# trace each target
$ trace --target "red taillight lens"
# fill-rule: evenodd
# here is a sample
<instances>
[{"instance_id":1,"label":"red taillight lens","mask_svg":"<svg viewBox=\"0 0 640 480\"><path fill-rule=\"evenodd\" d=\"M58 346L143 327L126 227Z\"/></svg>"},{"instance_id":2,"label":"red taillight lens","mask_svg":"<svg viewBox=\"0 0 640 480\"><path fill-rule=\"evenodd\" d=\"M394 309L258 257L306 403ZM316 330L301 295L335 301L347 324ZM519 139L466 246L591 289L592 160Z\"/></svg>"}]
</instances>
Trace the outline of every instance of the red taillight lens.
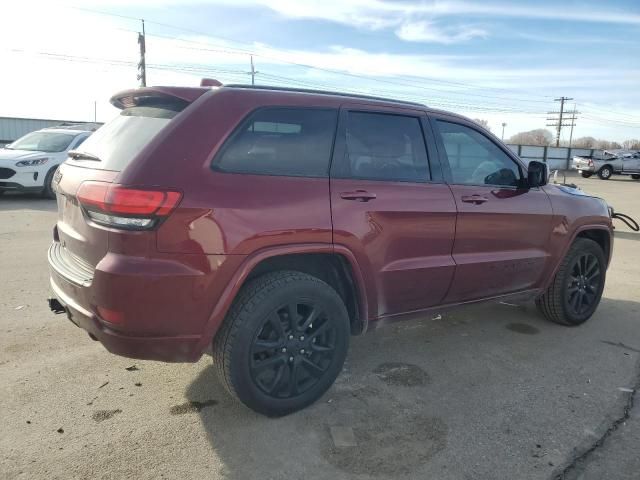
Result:
<instances>
[{"instance_id":1,"label":"red taillight lens","mask_svg":"<svg viewBox=\"0 0 640 480\"><path fill-rule=\"evenodd\" d=\"M115 324L122 323L124 320L124 315L122 312L113 310L98 306L97 311L100 316L102 320Z\"/></svg>"},{"instance_id":2,"label":"red taillight lens","mask_svg":"<svg viewBox=\"0 0 640 480\"><path fill-rule=\"evenodd\" d=\"M116 227L140 229L154 227L158 220L167 216L175 209L182 196L180 192L164 190L152 190L128 188L120 185L101 182L88 181L82 183L77 193L78 200L92 219L98 223Z\"/></svg>"},{"instance_id":3,"label":"red taillight lens","mask_svg":"<svg viewBox=\"0 0 640 480\"><path fill-rule=\"evenodd\" d=\"M106 200L106 206L108 211L112 213L135 215L146 215L165 216L170 213L180 200L181 194L177 192L156 191L131 189L115 187L110 189L107 193Z\"/></svg>"}]
</instances>

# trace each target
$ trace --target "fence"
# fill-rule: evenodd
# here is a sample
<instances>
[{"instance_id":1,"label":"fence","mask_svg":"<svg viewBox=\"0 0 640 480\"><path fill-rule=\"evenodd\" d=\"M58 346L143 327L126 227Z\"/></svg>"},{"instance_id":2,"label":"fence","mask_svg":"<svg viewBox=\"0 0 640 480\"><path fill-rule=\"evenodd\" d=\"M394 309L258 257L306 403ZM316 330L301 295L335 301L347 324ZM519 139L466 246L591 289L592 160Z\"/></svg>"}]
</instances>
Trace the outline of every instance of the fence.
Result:
<instances>
[{"instance_id":1,"label":"fence","mask_svg":"<svg viewBox=\"0 0 640 480\"><path fill-rule=\"evenodd\" d=\"M548 164L549 170L569 170L573 156L585 156L602 155L602 150L592 149L560 147L521 145L513 144L506 145L523 160L527 163L532 160L540 161Z\"/></svg>"}]
</instances>

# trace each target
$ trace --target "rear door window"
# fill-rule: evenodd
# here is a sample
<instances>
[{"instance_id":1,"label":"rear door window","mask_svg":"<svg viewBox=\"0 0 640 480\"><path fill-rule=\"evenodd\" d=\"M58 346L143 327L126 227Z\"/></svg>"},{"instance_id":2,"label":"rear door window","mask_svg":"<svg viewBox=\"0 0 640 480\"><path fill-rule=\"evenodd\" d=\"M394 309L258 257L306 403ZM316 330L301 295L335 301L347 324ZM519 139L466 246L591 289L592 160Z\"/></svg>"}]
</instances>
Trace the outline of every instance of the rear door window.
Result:
<instances>
[{"instance_id":1,"label":"rear door window","mask_svg":"<svg viewBox=\"0 0 640 480\"><path fill-rule=\"evenodd\" d=\"M337 111L333 109L299 108L272 107L260 109L251 114L227 141L214 160L213 169L221 172L286 176L327 177L337 120Z\"/></svg>"},{"instance_id":2,"label":"rear door window","mask_svg":"<svg viewBox=\"0 0 640 480\"><path fill-rule=\"evenodd\" d=\"M420 118L395 114L349 111L347 117L345 151L344 158L336 160L332 173L333 177L369 180L411 182L424 182L431 179L429 170L427 153Z\"/></svg>"}]
</instances>

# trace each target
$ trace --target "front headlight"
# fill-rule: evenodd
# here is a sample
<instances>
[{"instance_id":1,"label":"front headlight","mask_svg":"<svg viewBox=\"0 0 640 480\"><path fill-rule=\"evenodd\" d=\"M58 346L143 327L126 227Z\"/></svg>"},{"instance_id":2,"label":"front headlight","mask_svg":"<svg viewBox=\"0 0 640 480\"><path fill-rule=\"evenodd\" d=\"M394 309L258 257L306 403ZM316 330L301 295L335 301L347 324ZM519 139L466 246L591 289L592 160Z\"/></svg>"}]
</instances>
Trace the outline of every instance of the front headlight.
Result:
<instances>
[{"instance_id":1,"label":"front headlight","mask_svg":"<svg viewBox=\"0 0 640 480\"><path fill-rule=\"evenodd\" d=\"M38 159L25 160L15 163L16 167L26 167L37 166L45 164L48 160L48 158L40 158Z\"/></svg>"}]
</instances>

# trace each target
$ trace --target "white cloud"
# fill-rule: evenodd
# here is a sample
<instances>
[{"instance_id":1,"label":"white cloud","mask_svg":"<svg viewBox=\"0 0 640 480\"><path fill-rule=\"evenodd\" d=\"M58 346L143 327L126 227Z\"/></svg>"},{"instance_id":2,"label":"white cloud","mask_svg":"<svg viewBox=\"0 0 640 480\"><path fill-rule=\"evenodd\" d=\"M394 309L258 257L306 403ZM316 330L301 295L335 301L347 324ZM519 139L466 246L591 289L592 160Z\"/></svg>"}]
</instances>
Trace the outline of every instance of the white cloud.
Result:
<instances>
[{"instance_id":1,"label":"white cloud","mask_svg":"<svg viewBox=\"0 0 640 480\"><path fill-rule=\"evenodd\" d=\"M402 40L416 42L431 42L445 44L451 44L463 42L471 40L475 38L487 38L488 32L481 28L471 26L453 27L443 28L431 21L418 21L416 22L408 22L401 25L396 31L396 35Z\"/></svg>"},{"instance_id":2,"label":"white cloud","mask_svg":"<svg viewBox=\"0 0 640 480\"><path fill-rule=\"evenodd\" d=\"M504 56L401 54L358 49L337 45L307 50L298 48L282 49L256 43L243 45L206 36L187 35L181 41L153 36L155 29L150 23L148 41L149 84L197 85L202 76L218 78L226 83L248 83L249 51L256 54L259 84L275 83L274 76L289 77L290 85L361 92L400 98L410 98L477 117L487 117L497 124L505 119L514 130L539 127L545 120L527 112L543 112L554 107L551 98L547 104L542 96L569 95L576 97L579 104L587 99L601 105L617 104L621 115L638 117L636 105L640 105L640 92L632 87L640 71L634 63L614 71L589 65L581 67L549 65L545 59L538 63L522 58L520 64ZM94 99L98 101L98 120L105 120L117 112L108 103L108 98L116 91L137 86L135 65L138 60L135 22L42 4L36 17L29 8L21 4L5 10L0 35L0 61L4 73L0 95L3 115L83 119L92 120ZM327 16L341 15L345 20L369 7L393 9L386 20L399 21L394 28L412 41L456 42L457 36L477 38L487 33L480 27L443 27L443 21L396 20L396 5L378 1L370 3L358 2L330 11L335 0L327 0ZM291 15L315 15L316 2L302 2ZM612 138L637 137L637 129L621 126ZM346 72L357 77L292 66L291 63L313 65L321 68ZM36 53L51 52L69 56L64 61ZM371 28L381 28L372 20L358 17ZM153 2L153 8L177 0L157 0ZM276 7L285 9L286 0L274 0ZM149 18L162 19L149 6ZM118 60L118 65L105 64L104 59ZM466 82L481 88L471 88L454 82ZM536 98L539 102L520 102L522 98ZM93 64L76 57L96 59ZM601 136L595 126L590 134ZM365 79L361 76L376 76L378 80ZM517 93L524 89L531 94Z\"/></svg>"}]
</instances>

